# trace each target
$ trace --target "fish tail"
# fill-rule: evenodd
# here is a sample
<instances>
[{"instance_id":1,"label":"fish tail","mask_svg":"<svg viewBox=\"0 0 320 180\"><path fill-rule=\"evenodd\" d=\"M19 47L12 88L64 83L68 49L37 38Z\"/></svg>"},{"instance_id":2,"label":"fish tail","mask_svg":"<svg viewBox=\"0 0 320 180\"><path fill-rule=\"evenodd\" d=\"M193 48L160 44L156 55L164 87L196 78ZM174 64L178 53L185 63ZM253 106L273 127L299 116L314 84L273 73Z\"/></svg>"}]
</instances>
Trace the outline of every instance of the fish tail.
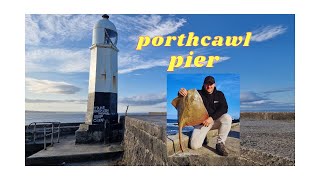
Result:
<instances>
[{"instance_id":1,"label":"fish tail","mask_svg":"<svg viewBox=\"0 0 320 180\"><path fill-rule=\"evenodd\" d=\"M182 139L181 141L182 135L182 127L180 124L179 129L179 142L181 151L184 152L182 145Z\"/></svg>"}]
</instances>

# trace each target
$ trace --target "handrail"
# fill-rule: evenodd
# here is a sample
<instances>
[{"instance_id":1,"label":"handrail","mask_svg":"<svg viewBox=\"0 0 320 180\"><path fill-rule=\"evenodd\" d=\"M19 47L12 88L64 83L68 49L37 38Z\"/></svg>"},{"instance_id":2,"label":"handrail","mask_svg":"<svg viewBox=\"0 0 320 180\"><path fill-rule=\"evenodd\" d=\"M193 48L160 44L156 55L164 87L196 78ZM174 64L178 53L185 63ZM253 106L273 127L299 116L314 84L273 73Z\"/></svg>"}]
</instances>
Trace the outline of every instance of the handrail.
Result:
<instances>
[{"instance_id":1,"label":"handrail","mask_svg":"<svg viewBox=\"0 0 320 180\"><path fill-rule=\"evenodd\" d=\"M32 132L33 136L33 143L35 143L36 139L36 134L42 131L37 131L37 125L39 126L43 126L43 136L44 150L48 149L47 148L46 143L46 138L47 136L51 136L51 145L52 147L54 143L53 138L54 140L54 134L58 133L57 134L57 143L59 143L60 137L60 122L33 122L29 124L27 128L28 130L34 123L34 127ZM49 125L50 126L51 132L47 133L47 129ZM58 127L55 127L55 125L58 125ZM57 129L56 131L54 130Z\"/></svg>"}]
</instances>

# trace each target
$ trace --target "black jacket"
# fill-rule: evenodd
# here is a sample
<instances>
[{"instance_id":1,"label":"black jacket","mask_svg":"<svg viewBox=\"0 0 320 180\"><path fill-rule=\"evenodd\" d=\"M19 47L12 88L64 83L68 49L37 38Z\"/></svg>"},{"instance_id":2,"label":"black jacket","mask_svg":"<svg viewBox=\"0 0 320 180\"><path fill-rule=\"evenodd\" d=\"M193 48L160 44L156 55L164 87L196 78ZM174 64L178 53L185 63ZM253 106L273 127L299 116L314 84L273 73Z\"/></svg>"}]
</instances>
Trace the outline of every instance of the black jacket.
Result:
<instances>
[{"instance_id":1,"label":"black jacket","mask_svg":"<svg viewBox=\"0 0 320 180\"><path fill-rule=\"evenodd\" d=\"M219 118L224 114L228 112L228 107L224 94L220 91L216 90L216 88L214 88L214 90L212 94L208 94L206 90L205 90L203 86L202 89L198 91L202 98L204 105L206 108L209 114L209 116L213 118L213 120L215 120Z\"/></svg>"}]
</instances>

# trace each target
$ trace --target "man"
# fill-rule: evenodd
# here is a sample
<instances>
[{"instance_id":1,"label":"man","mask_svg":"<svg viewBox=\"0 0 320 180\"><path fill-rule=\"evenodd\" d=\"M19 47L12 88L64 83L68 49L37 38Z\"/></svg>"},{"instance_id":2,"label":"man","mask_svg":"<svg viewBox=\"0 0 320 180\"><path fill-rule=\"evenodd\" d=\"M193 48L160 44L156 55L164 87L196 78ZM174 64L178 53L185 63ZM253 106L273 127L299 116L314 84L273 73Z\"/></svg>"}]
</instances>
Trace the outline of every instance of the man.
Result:
<instances>
[{"instance_id":1,"label":"man","mask_svg":"<svg viewBox=\"0 0 320 180\"><path fill-rule=\"evenodd\" d=\"M202 98L204 105L209 113L209 118L205 120L202 124L195 126L191 137L190 146L192 149L196 149L201 148L207 133L211 129L218 129L218 136L217 140L216 149L217 153L222 156L228 156L228 153L225 148L225 142L229 133L231 128L232 120L231 116L228 113L227 115L228 107L224 94L216 89L215 79L211 76L207 76L204 80L204 82L201 90L198 91ZM182 96L186 96L188 91L184 88L181 88L178 94Z\"/></svg>"}]
</instances>

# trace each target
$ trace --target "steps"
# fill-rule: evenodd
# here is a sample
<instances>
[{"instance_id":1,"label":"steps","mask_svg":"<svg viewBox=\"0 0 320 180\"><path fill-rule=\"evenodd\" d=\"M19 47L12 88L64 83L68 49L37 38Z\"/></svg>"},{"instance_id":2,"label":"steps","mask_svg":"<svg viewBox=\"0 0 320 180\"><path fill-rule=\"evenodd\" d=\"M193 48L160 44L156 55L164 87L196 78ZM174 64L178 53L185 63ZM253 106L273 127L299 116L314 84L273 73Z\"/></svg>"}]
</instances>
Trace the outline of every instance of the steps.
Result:
<instances>
[{"instance_id":1,"label":"steps","mask_svg":"<svg viewBox=\"0 0 320 180\"><path fill-rule=\"evenodd\" d=\"M112 160L117 159L121 157L123 153L123 148L122 144L118 143L106 144L84 144L76 145L74 135L62 137L60 143L55 144L55 146L46 148L48 150L42 150L37 153L30 156L26 158L26 165L62 165L66 163L85 162L95 161L99 160Z\"/></svg>"}]
</instances>

